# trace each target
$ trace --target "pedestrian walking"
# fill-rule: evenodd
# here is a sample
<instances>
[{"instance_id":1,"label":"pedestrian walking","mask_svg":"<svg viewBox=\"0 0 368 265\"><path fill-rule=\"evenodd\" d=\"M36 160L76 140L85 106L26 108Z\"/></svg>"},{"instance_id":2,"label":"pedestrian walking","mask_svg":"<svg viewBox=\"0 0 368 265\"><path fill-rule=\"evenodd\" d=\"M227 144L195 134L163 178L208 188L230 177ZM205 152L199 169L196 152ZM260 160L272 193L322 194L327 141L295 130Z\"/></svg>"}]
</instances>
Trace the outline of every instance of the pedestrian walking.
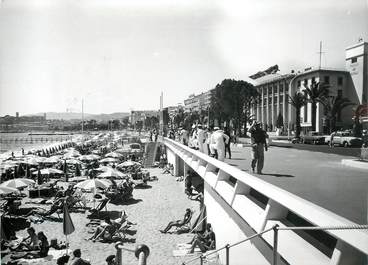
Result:
<instances>
[{"instance_id":1,"label":"pedestrian walking","mask_svg":"<svg viewBox=\"0 0 368 265\"><path fill-rule=\"evenodd\" d=\"M184 145L188 146L189 139L189 135L187 130L185 128L181 128L180 131L180 135L181 143Z\"/></svg>"},{"instance_id":2,"label":"pedestrian walking","mask_svg":"<svg viewBox=\"0 0 368 265\"><path fill-rule=\"evenodd\" d=\"M230 146L231 142L231 136L229 127L225 127L224 132L224 134L228 136L229 140L226 144L225 142L225 156L226 158L226 153L228 153L228 156L230 160L231 158L231 150Z\"/></svg>"},{"instance_id":3,"label":"pedestrian walking","mask_svg":"<svg viewBox=\"0 0 368 265\"><path fill-rule=\"evenodd\" d=\"M330 136L329 146L332 147L334 147L333 141L334 139L335 134L336 136L336 132L332 132Z\"/></svg>"},{"instance_id":4,"label":"pedestrian walking","mask_svg":"<svg viewBox=\"0 0 368 265\"><path fill-rule=\"evenodd\" d=\"M199 151L203 153L204 151L205 137L205 132L202 128L202 126L203 125L199 124L197 126L197 135L198 147Z\"/></svg>"},{"instance_id":5,"label":"pedestrian walking","mask_svg":"<svg viewBox=\"0 0 368 265\"><path fill-rule=\"evenodd\" d=\"M255 121L249 129L249 131L251 134L251 146L252 150L251 157L252 158L251 165L252 170L253 174L255 171L256 166L257 168L257 174L262 174L262 170L264 165L264 150L267 151L268 149L266 141L267 135L267 134L261 127L259 122Z\"/></svg>"},{"instance_id":6,"label":"pedestrian walking","mask_svg":"<svg viewBox=\"0 0 368 265\"><path fill-rule=\"evenodd\" d=\"M225 144L227 144L228 143L230 139L219 127L215 127L214 130L216 131L212 134L211 138L211 142L210 146L216 154L217 151L217 159L221 161L224 161L225 157Z\"/></svg>"},{"instance_id":7,"label":"pedestrian walking","mask_svg":"<svg viewBox=\"0 0 368 265\"><path fill-rule=\"evenodd\" d=\"M210 145L212 133L212 127L208 127L206 130L206 137L205 144L207 152L208 155L211 156L211 152Z\"/></svg>"}]
</instances>

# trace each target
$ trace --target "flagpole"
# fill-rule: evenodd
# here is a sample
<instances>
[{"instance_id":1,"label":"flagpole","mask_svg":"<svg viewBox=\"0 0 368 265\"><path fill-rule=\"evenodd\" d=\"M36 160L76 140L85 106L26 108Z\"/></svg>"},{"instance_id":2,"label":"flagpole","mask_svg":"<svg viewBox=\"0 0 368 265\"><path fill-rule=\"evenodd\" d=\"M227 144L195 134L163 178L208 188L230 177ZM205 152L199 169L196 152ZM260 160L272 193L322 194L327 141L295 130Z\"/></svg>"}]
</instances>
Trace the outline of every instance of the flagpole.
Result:
<instances>
[{"instance_id":1,"label":"flagpole","mask_svg":"<svg viewBox=\"0 0 368 265\"><path fill-rule=\"evenodd\" d=\"M65 235L66 239L66 255L68 255L68 250L69 246L68 237L69 236Z\"/></svg>"}]
</instances>

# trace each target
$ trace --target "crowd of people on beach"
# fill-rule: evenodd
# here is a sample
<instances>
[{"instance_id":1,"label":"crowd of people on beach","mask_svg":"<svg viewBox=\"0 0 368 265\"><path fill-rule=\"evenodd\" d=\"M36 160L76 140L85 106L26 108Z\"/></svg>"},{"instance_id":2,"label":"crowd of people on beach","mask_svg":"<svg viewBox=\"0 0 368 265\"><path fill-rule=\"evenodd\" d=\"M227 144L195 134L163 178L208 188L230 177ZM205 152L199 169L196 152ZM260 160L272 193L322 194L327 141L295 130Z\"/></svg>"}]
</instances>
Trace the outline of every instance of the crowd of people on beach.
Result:
<instances>
[{"instance_id":1,"label":"crowd of people on beach","mask_svg":"<svg viewBox=\"0 0 368 265\"><path fill-rule=\"evenodd\" d=\"M2 168L0 189L4 189L1 193L1 215L2 229L1 248L2 264L19 264L19 261L41 259L50 255L50 250L64 251L69 248L68 242L63 242L56 239L48 240L51 235L37 230L37 224L50 221L55 222L63 222L64 218L60 218L60 214L65 215L65 211L80 213L87 213L90 220L87 224L92 230L92 235L85 239L94 242L118 242L122 240L129 242L134 242L134 238L126 238L126 231L134 232L136 223L129 221L125 211L121 211L119 216L105 216L103 209L110 203L117 203L132 199L133 189L139 185L146 185L147 181L158 180L155 176L150 177L148 172L142 169L142 157L134 153L119 153L124 145L120 136L116 139L111 135L100 135L94 139L85 140L81 142L71 142L48 149L33 151L26 154L23 150L21 155L12 154L2 161L8 166ZM185 144L202 152L207 152L220 160L225 154L222 149L231 138L217 127L210 131L198 124L187 141L185 130L181 129L177 136ZM170 222L160 231L167 234L174 227L178 228L173 232L180 233L197 232L196 236L188 243L190 252L197 250L206 251L215 248L215 237L210 225L205 229L196 229L192 231L188 225L193 218L193 211L187 208L183 219ZM74 249L72 259L69 255L61 254L57 259L57 264L90 264L90 262L82 258L80 249ZM159 150L160 160L155 165L163 169L163 173L173 173L171 167L167 162L166 151L162 146ZM186 180L186 191L188 198L194 194L199 202L203 197L203 187L198 186L193 188L191 182ZM17 182L26 181L20 185L15 184L14 188L9 186L10 191L5 190L5 185L13 181ZM115 264L115 256L106 257L106 264ZM28 236L24 238L18 236L18 231L26 230ZM151 141L157 141L157 132L153 132ZM83 184L88 182L97 185L92 188ZM223 145L219 142L221 137L224 137ZM95 184L101 182L101 186ZM26 207L28 203L32 207Z\"/></svg>"},{"instance_id":2,"label":"crowd of people on beach","mask_svg":"<svg viewBox=\"0 0 368 265\"><path fill-rule=\"evenodd\" d=\"M133 199L133 189L140 185L147 185L147 181L152 179L147 171L142 168L142 153L133 152L124 146L123 135L102 134L90 139L85 139L80 142L71 142L48 149L33 151L26 154L17 155L13 153L8 157L2 160L0 192L1 200L1 248L2 264L17 264L21 261L47 257L50 249L59 250L68 248L67 242L59 242L53 238L50 243L46 234L41 231L36 233L32 223L36 225L45 221L64 222L64 218L60 218L60 213L71 212L88 213L89 222L88 226L93 229L93 236L88 238L92 241L111 242L125 240L134 242L134 238L125 238L128 230L134 235L134 223L129 221L126 212L122 210L119 217L113 219L109 216L101 217L109 212L102 212L108 203L119 203ZM63 256L58 259L57 264L90 264L89 262L84 263L80 256L80 251L74 249L72 263L67 263L69 259ZM16 232L27 229L28 238L18 237ZM114 264L112 258L106 259L107 264ZM44 189L49 190L45 196ZM28 203L33 207L25 207ZM33 190L37 191L34 195Z\"/></svg>"}]
</instances>

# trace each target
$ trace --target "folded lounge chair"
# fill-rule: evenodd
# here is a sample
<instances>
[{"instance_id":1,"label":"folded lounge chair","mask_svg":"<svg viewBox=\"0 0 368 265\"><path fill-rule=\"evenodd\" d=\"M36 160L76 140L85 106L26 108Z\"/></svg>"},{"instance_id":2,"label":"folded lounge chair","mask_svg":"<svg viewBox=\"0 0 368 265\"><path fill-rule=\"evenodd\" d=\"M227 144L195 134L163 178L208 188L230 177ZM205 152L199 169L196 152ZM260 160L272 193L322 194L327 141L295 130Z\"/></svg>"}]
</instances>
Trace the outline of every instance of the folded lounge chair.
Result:
<instances>
[{"instance_id":1,"label":"folded lounge chair","mask_svg":"<svg viewBox=\"0 0 368 265\"><path fill-rule=\"evenodd\" d=\"M106 213L107 211L107 205L110 201L110 199L105 199L101 201L96 207L89 210L91 214L91 216L93 216L97 215L98 217L100 216L100 212L105 208Z\"/></svg>"}]
</instances>

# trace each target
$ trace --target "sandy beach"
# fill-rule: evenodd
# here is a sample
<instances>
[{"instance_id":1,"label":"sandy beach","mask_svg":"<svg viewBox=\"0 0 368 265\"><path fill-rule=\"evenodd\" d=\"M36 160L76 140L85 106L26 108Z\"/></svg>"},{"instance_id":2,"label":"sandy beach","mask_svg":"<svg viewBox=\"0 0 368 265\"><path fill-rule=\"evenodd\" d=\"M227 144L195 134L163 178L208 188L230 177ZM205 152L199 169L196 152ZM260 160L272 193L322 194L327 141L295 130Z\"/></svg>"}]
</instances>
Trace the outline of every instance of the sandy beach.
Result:
<instances>
[{"instance_id":1,"label":"sandy beach","mask_svg":"<svg viewBox=\"0 0 368 265\"><path fill-rule=\"evenodd\" d=\"M178 243L186 243L192 238L193 234L162 234L158 230L164 228L170 220L182 219L186 208L191 208L194 212L194 218L199 214L199 203L188 199L184 192L184 183L176 181L175 177L169 174L161 174L162 169L157 168L149 169L151 176L158 176L158 181L148 182L148 188L142 189L133 189L134 202L126 205L116 205L109 203L107 207L107 211L126 211L128 215L128 220L138 224L132 227L137 229L136 235L127 235L127 238L135 238L137 242L125 242L124 247L134 249L136 245L144 243L150 248L150 254L147 264L180 264L184 261L194 257L173 257L172 251ZM75 232L68 236L70 244L70 251L80 247L82 253L82 257L90 260L91 264L105 264L106 257L111 254L116 254L115 243L105 243L88 241L84 240L92 235L89 231L94 230L85 225L89 222L88 211L85 213L70 213L75 227ZM64 241L63 228L62 223L57 222L46 221L40 224L32 224L36 231L43 231L49 240L56 238ZM123 251L124 260L124 264L137 264L137 260L132 252L127 251ZM38 264L56 264L56 260L39 262ZM18 231L16 236L26 236L26 230Z\"/></svg>"}]
</instances>

